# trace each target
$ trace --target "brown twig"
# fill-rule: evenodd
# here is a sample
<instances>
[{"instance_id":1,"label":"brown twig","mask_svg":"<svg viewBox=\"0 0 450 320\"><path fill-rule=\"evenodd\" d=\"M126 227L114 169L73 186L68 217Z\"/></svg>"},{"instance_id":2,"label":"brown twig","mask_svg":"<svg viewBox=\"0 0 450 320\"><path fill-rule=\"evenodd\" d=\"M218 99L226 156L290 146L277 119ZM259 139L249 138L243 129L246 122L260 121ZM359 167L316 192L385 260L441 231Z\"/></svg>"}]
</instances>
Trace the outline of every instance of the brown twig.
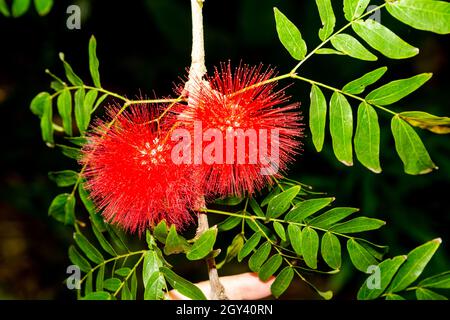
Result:
<instances>
[{"instance_id":1,"label":"brown twig","mask_svg":"<svg viewBox=\"0 0 450 320\"><path fill-rule=\"evenodd\" d=\"M203 81L203 76L206 74L204 44L202 8L205 0L191 0L192 20L192 43L191 66L189 72L189 79L185 86L185 92L188 96L188 104L192 104L192 99L189 98L194 90L198 90L198 87L194 84ZM220 281L218 274L214 257L210 256L205 259L206 261L211 289L210 294L210 299L215 300L228 300L223 286ZM209 225L206 213L200 211L198 215L198 225L196 233L196 237L200 237L205 231L209 229ZM199 207L201 208L205 207L205 202L203 198Z\"/></svg>"}]
</instances>

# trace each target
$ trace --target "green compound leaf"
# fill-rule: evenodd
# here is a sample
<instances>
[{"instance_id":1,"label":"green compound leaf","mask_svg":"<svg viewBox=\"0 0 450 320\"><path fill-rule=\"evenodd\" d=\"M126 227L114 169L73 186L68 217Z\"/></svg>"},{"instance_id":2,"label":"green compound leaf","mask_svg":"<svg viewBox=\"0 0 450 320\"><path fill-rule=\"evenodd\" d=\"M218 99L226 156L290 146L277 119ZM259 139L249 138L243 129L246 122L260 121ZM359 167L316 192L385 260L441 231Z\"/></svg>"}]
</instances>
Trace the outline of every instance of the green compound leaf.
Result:
<instances>
[{"instance_id":1,"label":"green compound leaf","mask_svg":"<svg viewBox=\"0 0 450 320\"><path fill-rule=\"evenodd\" d=\"M280 40L283 45L288 51L293 58L297 60L303 60L307 52L307 47L305 42L302 38L301 34L298 28L280 11L275 7L274 12L276 24L276 29Z\"/></svg>"},{"instance_id":2,"label":"green compound leaf","mask_svg":"<svg viewBox=\"0 0 450 320\"><path fill-rule=\"evenodd\" d=\"M400 21L416 29L429 31L441 34L446 34L450 33L450 3L443 1L415 0L397 0L399 1L387 2L386 9L391 15Z\"/></svg>"},{"instance_id":3,"label":"green compound leaf","mask_svg":"<svg viewBox=\"0 0 450 320\"><path fill-rule=\"evenodd\" d=\"M372 47L384 55L392 59L403 59L413 57L419 53L419 49L412 46L407 43L389 29L372 19L368 19L364 21L358 20L353 23L352 27L356 34L369 44Z\"/></svg>"},{"instance_id":4,"label":"green compound leaf","mask_svg":"<svg viewBox=\"0 0 450 320\"><path fill-rule=\"evenodd\" d=\"M391 129L395 142L396 149L404 165L404 170L407 174L416 175L428 173L437 168L431 159L422 141L415 131L407 122L403 120L397 115L392 118L391 125Z\"/></svg>"}]
</instances>

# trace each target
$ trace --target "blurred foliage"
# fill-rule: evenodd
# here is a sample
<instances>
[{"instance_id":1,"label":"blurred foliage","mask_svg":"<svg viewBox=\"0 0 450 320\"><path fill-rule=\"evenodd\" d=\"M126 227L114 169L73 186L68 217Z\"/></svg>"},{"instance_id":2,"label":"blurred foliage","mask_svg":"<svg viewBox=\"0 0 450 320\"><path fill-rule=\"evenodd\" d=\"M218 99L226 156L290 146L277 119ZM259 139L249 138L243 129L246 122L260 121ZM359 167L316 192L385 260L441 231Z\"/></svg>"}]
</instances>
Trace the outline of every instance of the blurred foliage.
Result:
<instances>
[{"instance_id":1,"label":"blurred foliage","mask_svg":"<svg viewBox=\"0 0 450 320\"><path fill-rule=\"evenodd\" d=\"M17 19L0 17L0 34L3 48L0 52L0 107L4 121L1 127L4 144L1 158L0 219L0 298L56 298L73 297L61 283L68 263L66 249L71 241L71 231L46 216L48 205L57 192L56 186L47 178L47 172L71 167L72 163L56 150L48 150L41 141L39 124L29 111L28 104L34 94L47 88L43 66L62 73L57 52L66 52L75 70L85 70L80 76L87 79L85 46L91 34L95 34L99 44L98 53L102 63L101 69L103 86L132 98L141 95L167 95L190 63L190 10L188 1L179 0L113 1L108 2L80 0L75 2L57 1L46 17L41 17L33 10ZM447 138L421 130L420 134L439 169L425 176L410 176L402 173L402 164L394 152L382 152L381 159L384 172L377 176L358 164L351 169L335 161L328 135L324 150L321 154L316 153L309 137L305 138L304 152L290 171L290 176L338 198L336 205L359 207L364 215L386 220L388 225L379 231L374 241L390 245L390 256L401 254L422 243L439 236L443 238L443 245L425 272L434 275L449 267L447 227L450 223L447 196L450 189L450 145ZM314 1L276 0L240 0L236 1L207 1L204 6L207 65L210 69L222 61L244 62L254 64L262 62L277 67L283 73L292 68L292 61L277 39L272 8L277 5L302 31L303 37L310 47L319 43L316 33L321 24ZM410 29L383 12L381 20L407 41L421 48L421 53L410 60L389 62L391 71L385 80L392 80L423 72L434 72L432 80L418 92L405 99L404 104L418 110L440 115L446 113L448 104L448 50L442 36ZM370 63L339 56L317 56L302 66L301 73L315 80L340 86L373 69ZM353 298L362 280L362 275L352 274L353 269L344 267L339 275L316 279L330 282L338 298ZM66 7L72 4L80 5L82 14L81 30L67 30L66 25ZM309 103L310 85L296 84L286 90L305 106ZM313 292L300 283L290 288L286 298L316 298ZM201 262L188 265L182 272L194 281L201 280L204 274ZM390 134L382 130L382 149L394 150L394 143ZM229 274L246 270L244 265L225 265L222 273ZM380 126L389 127L389 118L380 116ZM337 25L343 25L342 15L337 15ZM380 56L380 64L386 59Z\"/></svg>"}]
</instances>

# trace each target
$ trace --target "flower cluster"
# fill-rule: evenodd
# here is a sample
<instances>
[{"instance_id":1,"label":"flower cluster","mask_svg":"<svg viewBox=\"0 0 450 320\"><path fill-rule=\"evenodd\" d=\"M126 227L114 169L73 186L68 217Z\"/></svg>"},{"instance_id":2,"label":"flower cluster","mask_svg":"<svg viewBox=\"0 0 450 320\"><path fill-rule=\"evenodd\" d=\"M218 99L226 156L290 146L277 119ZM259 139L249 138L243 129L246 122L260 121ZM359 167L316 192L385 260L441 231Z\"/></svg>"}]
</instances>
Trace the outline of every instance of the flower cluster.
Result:
<instances>
[{"instance_id":1,"label":"flower cluster","mask_svg":"<svg viewBox=\"0 0 450 320\"><path fill-rule=\"evenodd\" d=\"M273 70L256 67L241 66L232 71L230 64L223 64L220 69L215 69L213 75L190 86L191 90L183 91L189 102L172 106L171 112L161 119L155 121L163 109L149 105L135 105L122 112L116 107L109 109L106 121L97 120L88 136L88 143L84 146L80 162L86 166L85 177L87 187L96 205L103 210L104 217L130 231L142 231L164 219L169 223L182 227L192 220L192 213L204 204L204 199L237 195L252 194L273 182L272 177L280 176L301 148L302 126L297 104L286 104L288 99L283 90L276 89ZM200 125L201 137L200 148L185 148L192 158L206 161L174 161L174 148L179 142L172 136L175 128L182 130L193 136Z\"/></svg>"}]
</instances>

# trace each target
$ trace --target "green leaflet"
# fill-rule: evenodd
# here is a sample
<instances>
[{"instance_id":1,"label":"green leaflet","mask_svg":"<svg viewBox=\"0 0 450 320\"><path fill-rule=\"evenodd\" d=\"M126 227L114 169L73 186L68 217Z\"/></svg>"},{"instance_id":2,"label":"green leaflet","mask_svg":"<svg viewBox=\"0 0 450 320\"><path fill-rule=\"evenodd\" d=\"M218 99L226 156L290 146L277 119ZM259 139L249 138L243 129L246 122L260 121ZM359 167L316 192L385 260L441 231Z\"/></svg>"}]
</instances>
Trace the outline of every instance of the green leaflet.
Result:
<instances>
[{"instance_id":1,"label":"green leaflet","mask_svg":"<svg viewBox=\"0 0 450 320\"><path fill-rule=\"evenodd\" d=\"M399 116L413 126L430 131L437 134L450 134L450 117L441 117L430 114L425 112L419 111L407 111L399 113Z\"/></svg>"},{"instance_id":2,"label":"green leaflet","mask_svg":"<svg viewBox=\"0 0 450 320\"><path fill-rule=\"evenodd\" d=\"M387 2L386 9L391 15L400 21L416 29L429 31L441 34L446 34L450 33L450 3L443 1L417 0L399 0L392 2Z\"/></svg>"},{"instance_id":3,"label":"green leaflet","mask_svg":"<svg viewBox=\"0 0 450 320\"><path fill-rule=\"evenodd\" d=\"M319 246L319 239L318 235L316 231L310 227L306 227L302 229L301 235L302 255L307 266L313 269L317 269L317 257Z\"/></svg>"},{"instance_id":4,"label":"green leaflet","mask_svg":"<svg viewBox=\"0 0 450 320\"><path fill-rule=\"evenodd\" d=\"M343 10L344 10L345 18L349 21L351 21L359 17L363 14L367 7L370 1L371 0L344 0L343 5L344 5Z\"/></svg>"},{"instance_id":5,"label":"green leaflet","mask_svg":"<svg viewBox=\"0 0 450 320\"><path fill-rule=\"evenodd\" d=\"M298 225L289 224L287 230L288 230L288 234L291 244L292 247L297 254L297 255L301 256L302 254L302 236L301 229Z\"/></svg>"},{"instance_id":6,"label":"green leaflet","mask_svg":"<svg viewBox=\"0 0 450 320\"><path fill-rule=\"evenodd\" d=\"M368 50L356 39L350 35L341 33L336 35L331 38L331 42L334 48L347 55L354 58L362 60L371 61L375 61L379 59Z\"/></svg>"},{"instance_id":7,"label":"green leaflet","mask_svg":"<svg viewBox=\"0 0 450 320\"><path fill-rule=\"evenodd\" d=\"M292 268L293 267L287 266L278 274L275 280L271 286L271 291L275 298L278 298L289 286L292 281L294 276L294 272Z\"/></svg>"},{"instance_id":8,"label":"green leaflet","mask_svg":"<svg viewBox=\"0 0 450 320\"><path fill-rule=\"evenodd\" d=\"M174 289L178 290L182 294L191 299L196 300L206 300L205 296L200 289L190 282L174 273L173 271L165 267L161 267L160 270L164 275L166 279Z\"/></svg>"},{"instance_id":9,"label":"green leaflet","mask_svg":"<svg viewBox=\"0 0 450 320\"><path fill-rule=\"evenodd\" d=\"M63 53L60 53L59 56L60 60L64 63L63 64L65 70L66 76L70 83L75 86L82 86L83 84L83 82L80 77L75 74L72 68L69 63L65 61L65 57Z\"/></svg>"},{"instance_id":10,"label":"green leaflet","mask_svg":"<svg viewBox=\"0 0 450 320\"><path fill-rule=\"evenodd\" d=\"M425 279L420 282L418 286L423 287L432 288L445 289L449 289L450 287L450 271L447 271L442 273Z\"/></svg>"},{"instance_id":11,"label":"green leaflet","mask_svg":"<svg viewBox=\"0 0 450 320\"><path fill-rule=\"evenodd\" d=\"M355 239L351 238L347 242L347 249L351 260L354 266L359 270L365 273L369 267L374 265L378 265L378 263L374 257L360 244Z\"/></svg>"},{"instance_id":12,"label":"green leaflet","mask_svg":"<svg viewBox=\"0 0 450 320\"><path fill-rule=\"evenodd\" d=\"M373 84L381 78L385 73L388 69L387 67L381 67L379 68L367 73L359 78L355 80L350 82L344 86L342 90L347 93L354 94L359 94L363 92L367 86Z\"/></svg>"},{"instance_id":13,"label":"green leaflet","mask_svg":"<svg viewBox=\"0 0 450 320\"><path fill-rule=\"evenodd\" d=\"M387 105L392 104L400 100L415 91L428 81L432 77L432 73L423 73L410 78L397 80L391 82L376 89L369 93L366 97L366 101L372 104L381 105Z\"/></svg>"},{"instance_id":14,"label":"green leaflet","mask_svg":"<svg viewBox=\"0 0 450 320\"><path fill-rule=\"evenodd\" d=\"M359 211L359 208L340 207L336 207L338 208L333 208L329 210L315 218L311 220L308 224L314 226L321 228L326 229L355 212Z\"/></svg>"},{"instance_id":15,"label":"green leaflet","mask_svg":"<svg viewBox=\"0 0 450 320\"><path fill-rule=\"evenodd\" d=\"M42 114L41 118L40 123L41 132L43 141L49 146L52 147L54 146L54 139L53 134L54 130L53 125L53 113L51 101L48 97L41 97L43 103L39 105L42 107ZM38 110L39 106L34 109ZM38 112L40 111L35 111Z\"/></svg>"},{"instance_id":16,"label":"green leaflet","mask_svg":"<svg viewBox=\"0 0 450 320\"><path fill-rule=\"evenodd\" d=\"M314 85L311 88L310 98L309 121L309 125L311 132L314 146L319 153L322 150L324 142L325 136L326 114L327 112L327 105L325 97L321 90L318 86Z\"/></svg>"},{"instance_id":17,"label":"green leaflet","mask_svg":"<svg viewBox=\"0 0 450 320\"><path fill-rule=\"evenodd\" d=\"M216 240L217 232L217 227L212 227L203 233L194 243L188 252L187 251L186 257L190 260L199 260L205 258L213 249L214 244Z\"/></svg>"},{"instance_id":18,"label":"green leaflet","mask_svg":"<svg viewBox=\"0 0 450 320\"><path fill-rule=\"evenodd\" d=\"M251 253L254 248L258 245L261 239L261 235L259 232L255 232L245 243L241 250L238 254L238 261L241 262L247 255Z\"/></svg>"},{"instance_id":19,"label":"green leaflet","mask_svg":"<svg viewBox=\"0 0 450 320\"><path fill-rule=\"evenodd\" d=\"M319 30L319 38L323 41L327 39L333 32L335 26L336 20L331 2L331 0L316 0L316 4L318 8L319 13L322 24L323 27Z\"/></svg>"},{"instance_id":20,"label":"green leaflet","mask_svg":"<svg viewBox=\"0 0 450 320\"><path fill-rule=\"evenodd\" d=\"M408 254L406 262L403 264L394 278L389 288L388 287L388 292L392 293L404 290L405 289L418 278L438 248L442 241L439 237L422 245L414 249Z\"/></svg>"},{"instance_id":21,"label":"green leaflet","mask_svg":"<svg viewBox=\"0 0 450 320\"><path fill-rule=\"evenodd\" d=\"M339 240L336 236L329 232L327 232L322 236L321 247L321 254L324 260L331 268L335 269L339 269L341 265L341 248Z\"/></svg>"},{"instance_id":22,"label":"green leaflet","mask_svg":"<svg viewBox=\"0 0 450 320\"><path fill-rule=\"evenodd\" d=\"M88 240L85 236L80 233L76 232L73 237L75 241L80 248L86 255L90 260L97 264L103 263L104 259L102 255Z\"/></svg>"},{"instance_id":23,"label":"green leaflet","mask_svg":"<svg viewBox=\"0 0 450 320\"><path fill-rule=\"evenodd\" d=\"M60 117L61 115L64 130L67 135L72 136L72 98L69 90L68 89L64 89L58 97L57 100L57 106Z\"/></svg>"},{"instance_id":24,"label":"green leaflet","mask_svg":"<svg viewBox=\"0 0 450 320\"><path fill-rule=\"evenodd\" d=\"M294 186L273 197L268 204L266 218L276 218L286 212L291 205L291 203L300 191L300 186Z\"/></svg>"},{"instance_id":25,"label":"green leaflet","mask_svg":"<svg viewBox=\"0 0 450 320\"><path fill-rule=\"evenodd\" d=\"M420 288L416 289L416 296L418 300L448 300L446 297L428 289L423 288Z\"/></svg>"},{"instance_id":26,"label":"green leaflet","mask_svg":"<svg viewBox=\"0 0 450 320\"><path fill-rule=\"evenodd\" d=\"M93 79L94 84L97 88L101 88L100 78L99 71L99 61L96 54L96 49L97 45L95 37L92 35L89 42L89 67L92 79Z\"/></svg>"},{"instance_id":27,"label":"green leaflet","mask_svg":"<svg viewBox=\"0 0 450 320\"><path fill-rule=\"evenodd\" d=\"M336 199L331 197L329 198L323 198L311 199L305 200L299 203L287 213L285 220L293 222L301 222L308 217L317 212L328 205Z\"/></svg>"},{"instance_id":28,"label":"green leaflet","mask_svg":"<svg viewBox=\"0 0 450 320\"><path fill-rule=\"evenodd\" d=\"M355 21L352 25L353 31L372 47L386 56L392 59L403 59L413 57L419 53L419 49L412 46L407 43L389 29L377 22L371 19L368 19L364 21Z\"/></svg>"},{"instance_id":29,"label":"green leaflet","mask_svg":"<svg viewBox=\"0 0 450 320\"><path fill-rule=\"evenodd\" d=\"M305 57L307 51L307 47L305 42L302 38L301 34L298 28L280 11L274 6L274 12L276 24L276 29L280 40L283 45L288 51L293 58L297 60L303 60Z\"/></svg>"},{"instance_id":30,"label":"green leaflet","mask_svg":"<svg viewBox=\"0 0 450 320\"><path fill-rule=\"evenodd\" d=\"M337 159L344 164L351 167L353 164L352 144L353 128L353 116L351 107L345 96L335 91L332 96L330 103L330 131L332 138L333 149Z\"/></svg>"},{"instance_id":31,"label":"green leaflet","mask_svg":"<svg viewBox=\"0 0 450 320\"><path fill-rule=\"evenodd\" d=\"M51 97L49 93L47 92L41 92L35 96L31 102L30 107L31 112L39 117L43 117L44 111L49 105L51 109Z\"/></svg>"},{"instance_id":32,"label":"green leaflet","mask_svg":"<svg viewBox=\"0 0 450 320\"><path fill-rule=\"evenodd\" d=\"M28 10L31 3L31 0L14 0L12 4L11 12L12 12L13 17L19 17L26 13Z\"/></svg>"},{"instance_id":33,"label":"green leaflet","mask_svg":"<svg viewBox=\"0 0 450 320\"><path fill-rule=\"evenodd\" d=\"M271 244L267 241L260 246L250 258L248 263L249 265L250 270L255 271L253 272L258 272L263 263L266 261L270 254L271 248Z\"/></svg>"},{"instance_id":34,"label":"green leaflet","mask_svg":"<svg viewBox=\"0 0 450 320\"><path fill-rule=\"evenodd\" d=\"M276 254L269 258L261 267L258 274L259 278L263 281L267 281L280 267L283 261L282 256L278 254Z\"/></svg>"},{"instance_id":35,"label":"green leaflet","mask_svg":"<svg viewBox=\"0 0 450 320\"><path fill-rule=\"evenodd\" d=\"M83 257L73 245L71 245L68 250L68 252L69 260L75 265L79 267L81 271L88 273L92 268L88 260Z\"/></svg>"},{"instance_id":36,"label":"green leaflet","mask_svg":"<svg viewBox=\"0 0 450 320\"><path fill-rule=\"evenodd\" d=\"M40 16L44 16L48 14L50 11L53 5L53 0L34 0L34 3L36 10Z\"/></svg>"},{"instance_id":37,"label":"green leaflet","mask_svg":"<svg viewBox=\"0 0 450 320\"><path fill-rule=\"evenodd\" d=\"M62 170L64 171L50 172L48 173L49 179L53 181L60 187L65 187L73 185L78 181L79 176L78 172L76 172L72 170Z\"/></svg>"},{"instance_id":38,"label":"green leaflet","mask_svg":"<svg viewBox=\"0 0 450 320\"><path fill-rule=\"evenodd\" d=\"M385 225L386 224L384 221L377 219L365 217L358 217L351 220L341 223L334 225L330 230L336 233L343 233L345 234L362 232L366 231L375 230Z\"/></svg>"},{"instance_id":39,"label":"green leaflet","mask_svg":"<svg viewBox=\"0 0 450 320\"><path fill-rule=\"evenodd\" d=\"M358 159L365 167L376 173L381 173L381 169L379 157L380 145L380 129L377 114L373 107L365 102L363 102L359 105L357 119L357 126L354 139L355 152Z\"/></svg>"},{"instance_id":40,"label":"green leaflet","mask_svg":"<svg viewBox=\"0 0 450 320\"><path fill-rule=\"evenodd\" d=\"M437 168L431 159L422 141L415 131L407 122L403 120L397 115L392 118L391 125L391 130L394 137L396 149L404 165L404 171L409 174L413 175L424 174L428 173Z\"/></svg>"},{"instance_id":41,"label":"green leaflet","mask_svg":"<svg viewBox=\"0 0 450 320\"><path fill-rule=\"evenodd\" d=\"M404 262L406 260L406 256L398 256L391 259L384 260L378 265L379 271L379 289L374 286L378 284L371 283L371 276L367 279L359 290L357 296L358 300L370 300L378 298L385 290L400 267Z\"/></svg>"}]
</instances>

